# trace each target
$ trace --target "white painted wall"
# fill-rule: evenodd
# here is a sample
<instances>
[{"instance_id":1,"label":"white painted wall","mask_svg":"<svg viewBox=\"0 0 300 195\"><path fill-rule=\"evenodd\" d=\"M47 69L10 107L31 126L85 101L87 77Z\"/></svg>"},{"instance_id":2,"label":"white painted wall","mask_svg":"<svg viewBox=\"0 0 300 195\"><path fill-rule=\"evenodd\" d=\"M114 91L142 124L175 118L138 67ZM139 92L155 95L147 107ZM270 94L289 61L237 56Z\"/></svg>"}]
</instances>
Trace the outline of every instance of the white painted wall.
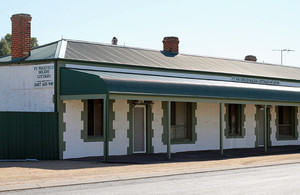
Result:
<instances>
[{"instance_id":1,"label":"white painted wall","mask_svg":"<svg viewBox=\"0 0 300 195\"><path fill-rule=\"evenodd\" d=\"M112 142L109 142L109 155L127 155L127 148L129 145L129 140L127 136L127 129L129 129L129 121L127 121L127 112L129 112L129 105L126 100L118 100L117 98L113 104L113 110L115 113L115 119L113 122L113 127L115 130L115 137Z\"/></svg>"},{"instance_id":2,"label":"white painted wall","mask_svg":"<svg viewBox=\"0 0 300 195\"><path fill-rule=\"evenodd\" d=\"M63 115L63 120L66 124L66 132L64 132L63 137L64 142L65 140L66 146L65 150L66 149L63 153L63 159L74 158L93 156L103 156L103 142L84 142L81 138L81 131L83 128L83 122L81 119L81 113L83 110L83 102L80 100L66 100L68 101L64 101L64 102L66 106L66 111Z\"/></svg>"},{"instance_id":3,"label":"white painted wall","mask_svg":"<svg viewBox=\"0 0 300 195\"><path fill-rule=\"evenodd\" d=\"M197 140L198 150L218 150L220 145L219 138L219 104L215 103L204 103L198 102L197 105L196 115L197 119L197 127L196 125L197 133Z\"/></svg>"},{"instance_id":4,"label":"white painted wall","mask_svg":"<svg viewBox=\"0 0 300 195\"><path fill-rule=\"evenodd\" d=\"M40 88L34 88L34 82L36 78L34 67L46 65L54 65L52 64L44 64L42 65L18 65L4 66L0 66L0 76L1 80L0 85L0 111L11 111L34 112L54 112L53 94L54 96L54 87Z\"/></svg>"},{"instance_id":5,"label":"white painted wall","mask_svg":"<svg viewBox=\"0 0 300 195\"><path fill-rule=\"evenodd\" d=\"M152 112L154 113L153 117L154 116L152 123L152 128L154 131L154 135L152 139L152 144L154 147L154 153L162 153L167 152L167 148L166 145L163 145L162 138L163 130L162 121L163 113L162 106L162 102L160 101L154 101L154 103L152 106Z\"/></svg>"},{"instance_id":6,"label":"white painted wall","mask_svg":"<svg viewBox=\"0 0 300 195\"><path fill-rule=\"evenodd\" d=\"M271 128L271 133L270 137L272 144L272 146L276 146L291 145L300 145L300 136L299 131L300 127L299 122L300 124L300 111L298 106L298 112L297 116L298 120L298 124L297 128L298 134L298 139L296 140L277 140L276 138L276 134L277 130L275 121L276 119L276 117L275 106L272 106L271 111L271 120L270 124Z\"/></svg>"}]
</instances>

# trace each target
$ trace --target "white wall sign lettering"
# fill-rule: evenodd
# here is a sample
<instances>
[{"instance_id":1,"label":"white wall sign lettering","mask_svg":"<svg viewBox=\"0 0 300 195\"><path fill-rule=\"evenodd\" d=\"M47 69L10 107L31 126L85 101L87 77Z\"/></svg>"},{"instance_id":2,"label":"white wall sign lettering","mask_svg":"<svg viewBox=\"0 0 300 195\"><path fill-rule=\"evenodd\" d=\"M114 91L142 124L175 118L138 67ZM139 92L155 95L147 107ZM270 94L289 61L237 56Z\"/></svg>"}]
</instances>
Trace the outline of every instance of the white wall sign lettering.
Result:
<instances>
[{"instance_id":1,"label":"white wall sign lettering","mask_svg":"<svg viewBox=\"0 0 300 195\"><path fill-rule=\"evenodd\" d=\"M257 84L272 85L280 85L280 81L276 80L262 79L255 78L239 77L231 77L231 80L235 82L250 83Z\"/></svg>"},{"instance_id":2,"label":"white wall sign lettering","mask_svg":"<svg viewBox=\"0 0 300 195\"><path fill-rule=\"evenodd\" d=\"M54 65L52 65L48 64L50 65L45 65L33 66L34 71L34 88L41 88L54 87Z\"/></svg>"}]
</instances>

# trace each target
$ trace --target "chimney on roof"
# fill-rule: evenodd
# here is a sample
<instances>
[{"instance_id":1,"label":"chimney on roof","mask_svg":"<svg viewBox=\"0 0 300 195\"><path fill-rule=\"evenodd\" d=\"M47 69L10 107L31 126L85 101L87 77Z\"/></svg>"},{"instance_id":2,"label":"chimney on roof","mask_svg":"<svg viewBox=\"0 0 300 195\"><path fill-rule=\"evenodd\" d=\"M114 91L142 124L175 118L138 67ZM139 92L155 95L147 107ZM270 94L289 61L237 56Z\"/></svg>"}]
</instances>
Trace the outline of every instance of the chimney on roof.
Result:
<instances>
[{"instance_id":1,"label":"chimney on roof","mask_svg":"<svg viewBox=\"0 0 300 195\"><path fill-rule=\"evenodd\" d=\"M252 61L256 62L257 60L256 56L251 55L247 55L247 57L246 55L244 60L247 61Z\"/></svg>"},{"instance_id":2,"label":"chimney on roof","mask_svg":"<svg viewBox=\"0 0 300 195\"><path fill-rule=\"evenodd\" d=\"M113 46L114 45L117 45L118 41L116 37L113 37L111 42Z\"/></svg>"},{"instance_id":3,"label":"chimney on roof","mask_svg":"<svg viewBox=\"0 0 300 195\"><path fill-rule=\"evenodd\" d=\"M32 17L28 14L15 14L11 16L12 26L12 60L21 60L26 58L29 57L30 53L30 49L31 31L31 21Z\"/></svg>"},{"instance_id":4,"label":"chimney on roof","mask_svg":"<svg viewBox=\"0 0 300 195\"><path fill-rule=\"evenodd\" d=\"M163 44L163 51L169 52L178 53L179 40L178 37L174 37L170 36L171 37L164 37L163 42L162 40Z\"/></svg>"}]
</instances>

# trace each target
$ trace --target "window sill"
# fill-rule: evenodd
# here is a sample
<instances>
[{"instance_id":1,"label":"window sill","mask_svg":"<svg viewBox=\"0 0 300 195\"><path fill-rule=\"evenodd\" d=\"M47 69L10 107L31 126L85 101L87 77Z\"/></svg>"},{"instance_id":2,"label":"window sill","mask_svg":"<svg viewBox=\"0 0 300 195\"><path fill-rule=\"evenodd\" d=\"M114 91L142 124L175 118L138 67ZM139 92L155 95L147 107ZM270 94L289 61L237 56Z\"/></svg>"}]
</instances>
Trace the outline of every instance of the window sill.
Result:
<instances>
[{"instance_id":1,"label":"window sill","mask_svg":"<svg viewBox=\"0 0 300 195\"><path fill-rule=\"evenodd\" d=\"M236 139L240 138L244 138L244 136L240 135L226 135L225 137L228 139L233 138L238 138Z\"/></svg>"},{"instance_id":2,"label":"window sill","mask_svg":"<svg viewBox=\"0 0 300 195\"><path fill-rule=\"evenodd\" d=\"M183 140L178 139L176 140L171 140L171 144L173 145L180 144L195 144L195 141L190 140L186 140L182 139Z\"/></svg>"},{"instance_id":3,"label":"window sill","mask_svg":"<svg viewBox=\"0 0 300 195\"><path fill-rule=\"evenodd\" d=\"M104 141L104 137L102 136L88 136L85 140L84 138L84 142L97 142Z\"/></svg>"},{"instance_id":4,"label":"window sill","mask_svg":"<svg viewBox=\"0 0 300 195\"><path fill-rule=\"evenodd\" d=\"M297 138L293 136L281 136L279 135L277 139L277 141L284 141L293 140L297 140Z\"/></svg>"}]
</instances>

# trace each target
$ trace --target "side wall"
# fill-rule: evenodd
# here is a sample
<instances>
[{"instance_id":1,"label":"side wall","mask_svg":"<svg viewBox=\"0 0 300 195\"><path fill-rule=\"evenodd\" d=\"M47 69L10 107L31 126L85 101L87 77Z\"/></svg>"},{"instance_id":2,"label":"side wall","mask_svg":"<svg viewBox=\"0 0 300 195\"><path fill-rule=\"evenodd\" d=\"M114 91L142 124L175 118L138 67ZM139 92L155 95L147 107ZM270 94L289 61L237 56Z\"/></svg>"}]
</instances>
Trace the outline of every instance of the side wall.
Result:
<instances>
[{"instance_id":1,"label":"side wall","mask_svg":"<svg viewBox=\"0 0 300 195\"><path fill-rule=\"evenodd\" d=\"M4 66L0 66L0 76L1 80L0 85L0 111L10 111L33 112L54 112L53 94L54 96L54 64L30 65L20 65Z\"/></svg>"}]
</instances>

